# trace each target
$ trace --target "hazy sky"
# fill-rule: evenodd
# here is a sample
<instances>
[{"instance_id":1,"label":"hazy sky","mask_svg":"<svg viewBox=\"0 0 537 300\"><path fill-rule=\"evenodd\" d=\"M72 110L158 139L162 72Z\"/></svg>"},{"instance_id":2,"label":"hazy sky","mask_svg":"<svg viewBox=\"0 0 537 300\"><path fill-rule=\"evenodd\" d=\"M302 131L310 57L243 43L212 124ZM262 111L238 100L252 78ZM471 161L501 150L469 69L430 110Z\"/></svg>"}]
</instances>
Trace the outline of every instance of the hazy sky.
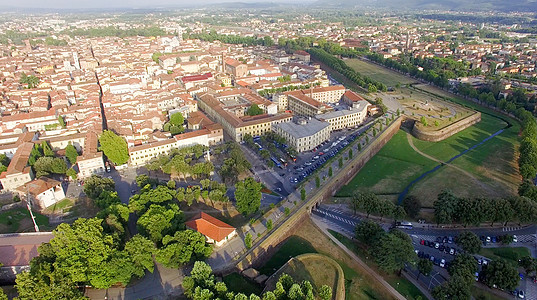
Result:
<instances>
[{"instance_id":1,"label":"hazy sky","mask_svg":"<svg viewBox=\"0 0 537 300\"><path fill-rule=\"evenodd\" d=\"M194 0L196 1L188 0L22 0L16 1L0 0L0 7L40 8L61 9L97 8L109 8L116 7L127 8L136 8L157 7L162 6L167 7L174 6L197 5L197 6L205 4L227 2L265 2L262 0ZM285 0L268 0L271 2L282 2ZM296 2L305 2L303 0Z\"/></svg>"}]
</instances>

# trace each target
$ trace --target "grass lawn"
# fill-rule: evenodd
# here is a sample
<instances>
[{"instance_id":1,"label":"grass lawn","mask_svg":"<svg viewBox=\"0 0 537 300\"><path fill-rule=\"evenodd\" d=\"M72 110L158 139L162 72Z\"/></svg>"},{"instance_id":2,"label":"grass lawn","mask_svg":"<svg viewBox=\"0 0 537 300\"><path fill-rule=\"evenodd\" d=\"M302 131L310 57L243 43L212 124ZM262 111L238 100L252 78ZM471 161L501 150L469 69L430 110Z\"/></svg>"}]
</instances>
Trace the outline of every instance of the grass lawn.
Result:
<instances>
[{"instance_id":1,"label":"grass lawn","mask_svg":"<svg viewBox=\"0 0 537 300\"><path fill-rule=\"evenodd\" d=\"M54 204L46 208L46 211L52 213L61 213L69 211L74 204L74 201L70 199L66 198L62 200L61 200Z\"/></svg>"},{"instance_id":2,"label":"grass lawn","mask_svg":"<svg viewBox=\"0 0 537 300\"><path fill-rule=\"evenodd\" d=\"M302 254L309 253L317 253L317 251L311 243L297 236L290 236L284 243L276 253L267 261L263 267L259 269L260 273L267 275L271 275L280 268L291 258Z\"/></svg>"},{"instance_id":3,"label":"grass lawn","mask_svg":"<svg viewBox=\"0 0 537 300\"><path fill-rule=\"evenodd\" d=\"M326 285L332 288L333 292L337 290L338 282L345 279L343 278L344 274L339 274L339 270L335 262L325 255L317 254L312 257L306 257L296 258L286 263L278 272L274 274L274 278L269 280L266 284L266 289L271 290L275 289L277 281L282 274L287 274L294 278L295 282L301 282L305 280L310 281L315 291L318 290L322 285Z\"/></svg>"},{"instance_id":4,"label":"grass lawn","mask_svg":"<svg viewBox=\"0 0 537 300\"><path fill-rule=\"evenodd\" d=\"M254 282L251 281L245 277L237 273L233 273L223 277L223 280L226 285L228 289L236 293L243 293L248 296L253 293L257 295L260 295L263 289L263 288Z\"/></svg>"},{"instance_id":5,"label":"grass lawn","mask_svg":"<svg viewBox=\"0 0 537 300\"><path fill-rule=\"evenodd\" d=\"M373 79L381 82L389 86L394 86L398 83L403 84L407 84L417 82L413 79L396 72L388 69L369 62L363 61L359 59L344 59L345 63L352 68L361 74L369 77Z\"/></svg>"},{"instance_id":6,"label":"grass lawn","mask_svg":"<svg viewBox=\"0 0 537 300\"><path fill-rule=\"evenodd\" d=\"M0 213L0 233L5 233L26 232L34 230L32 221L29 213L26 208L16 208ZM35 218L37 223L41 230L49 228L49 221L47 217L36 212L33 212Z\"/></svg>"},{"instance_id":7,"label":"grass lawn","mask_svg":"<svg viewBox=\"0 0 537 300\"><path fill-rule=\"evenodd\" d=\"M411 148L407 141L406 132L400 130L373 158L369 160L356 176L350 182L350 183L339 190L336 196L341 197L348 197L352 195L355 190L368 191L380 194L399 194L410 182L418 177L424 172L433 168L437 163L418 154Z\"/></svg>"},{"instance_id":8,"label":"grass lawn","mask_svg":"<svg viewBox=\"0 0 537 300\"><path fill-rule=\"evenodd\" d=\"M478 288L477 286L472 286L471 292L473 297L476 299L474 300L501 300L505 298L496 295L486 290Z\"/></svg>"},{"instance_id":9,"label":"grass lawn","mask_svg":"<svg viewBox=\"0 0 537 300\"><path fill-rule=\"evenodd\" d=\"M518 266L518 260L523 257L530 255L530 251L525 247L503 247L499 248L482 248L479 253L479 254L488 258L494 260L502 258L514 266Z\"/></svg>"},{"instance_id":10,"label":"grass lawn","mask_svg":"<svg viewBox=\"0 0 537 300\"><path fill-rule=\"evenodd\" d=\"M388 274L381 272L377 271L386 281L406 298L409 299L418 299L419 296L422 299L427 299L420 291L416 286L406 279L398 276L394 274ZM371 260L366 251L355 242L343 235L335 231L329 230L330 233L350 250L358 256L371 267L376 270L377 268L376 264Z\"/></svg>"}]
</instances>

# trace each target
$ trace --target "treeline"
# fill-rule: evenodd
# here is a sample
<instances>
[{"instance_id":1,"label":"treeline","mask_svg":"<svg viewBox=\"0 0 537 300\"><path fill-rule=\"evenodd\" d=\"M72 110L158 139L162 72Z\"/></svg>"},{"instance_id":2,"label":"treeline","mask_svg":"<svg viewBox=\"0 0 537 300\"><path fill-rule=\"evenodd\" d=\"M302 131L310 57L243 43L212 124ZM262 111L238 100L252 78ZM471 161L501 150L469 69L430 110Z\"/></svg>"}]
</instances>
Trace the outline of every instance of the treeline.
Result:
<instances>
[{"instance_id":1,"label":"treeline","mask_svg":"<svg viewBox=\"0 0 537 300\"><path fill-rule=\"evenodd\" d=\"M415 264L418 259L413 247L411 238L405 233L396 229L386 233L379 224L371 221L365 221L358 224L355 229L355 235L356 239L368 247L368 251L380 268L384 271L389 273L400 272L408 264Z\"/></svg>"},{"instance_id":2,"label":"treeline","mask_svg":"<svg viewBox=\"0 0 537 300\"><path fill-rule=\"evenodd\" d=\"M480 69L469 70L469 67L467 63L459 62L449 58L423 58L425 59L402 56L400 60L396 60L388 58L384 58L380 53L371 53L365 56L371 60L387 67L433 83L436 85L444 88L449 86L449 79L482 74ZM418 66L422 67L423 71L420 70Z\"/></svg>"},{"instance_id":3,"label":"treeline","mask_svg":"<svg viewBox=\"0 0 537 300\"><path fill-rule=\"evenodd\" d=\"M313 58L319 61L343 75L347 78L361 87L369 91L369 92L386 91L387 89L386 85L382 83L362 75L349 66L342 60L338 58L324 50L319 48L311 48L307 50Z\"/></svg>"},{"instance_id":4,"label":"treeline","mask_svg":"<svg viewBox=\"0 0 537 300\"><path fill-rule=\"evenodd\" d=\"M307 37L301 37L294 39L282 38L278 39L278 46L287 51L285 52L291 53L298 50L306 50L314 46L319 48L331 54L351 58L355 58L359 56L368 52L368 48L365 44L363 48L357 50L349 48L344 48L338 43L327 41L323 38Z\"/></svg>"},{"instance_id":5,"label":"treeline","mask_svg":"<svg viewBox=\"0 0 537 300\"><path fill-rule=\"evenodd\" d=\"M194 146L172 149L168 155L163 154L154 159L149 164L145 165L147 169L152 171L159 170L167 174L173 174L184 177L182 178L192 177L196 178L201 177L208 177L214 170L214 166L210 161L202 162L197 162L209 148L202 145L194 145Z\"/></svg>"},{"instance_id":6,"label":"treeline","mask_svg":"<svg viewBox=\"0 0 537 300\"><path fill-rule=\"evenodd\" d=\"M537 201L523 196L516 197L491 199L479 198L461 198L454 195L449 191L443 191L438 196L433 205L435 211L434 213L435 223L440 224L460 223L465 226L470 225L478 225L482 223L488 222L492 225L495 223L517 222L522 223L533 223L537 221Z\"/></svg>"},{"instance_id":7,"label":"treeline","mask_svg":"<svg viewBox=\"0 0 537 300\"><path fill-rule=\"evenodd\" d=\"M311 300L319 299L320 300L331 300L333 296L331 287L323 285L316 291L310 281L297 282L290 276L286 274L282 274L279 278L273 291L266 291L261 297L253 293L249 295L242 293L236 293L230 290L224 282L216 280L211 268L207 263L200 261L196 261L190 275L185 277L182 283L185 296L189 299L196 300L215 300L219 299L232 300ZM232 289L239 289L241 288L233 285Z\"/></svg>"},{"instance_id":8,"label":"treeline","mask_svg":"<svg viewBox=\"0 0 537 300\"><path fill-rule=\"evenodd\" d=\"M300 90L309 89L312 85L311 84L308 84L304 85L290 85L282 87L266 89L262 90L258 92L259 94L260 95L264 97L268 95L271 95L276 93L280 93L288 91ZM321 84L317 81L313 86L318 86Z\"/></svg>"},{"instance_id":9,"label":"treeline","mask_svg":"<svg viewBox=\"0 0 537 300\"><path fill-rule=\"evenodd\" d=\"M63 31L62 34L66 34L72 37L78 36L93 37L121 37L140 36L144 36L148 37L153 36L163 36L167 35L166 31L156 26L148 26L136 28L123 29L113 26L108 26L106 27L97 28L81 29L76 29Z\"/></svg>"},{"instance_id":10,"label":"treeline","mask_svg":"<svg viewBox=\"0 0 537 300\"><path fill-rule=\"evenodd\" d=\"M200 39L198 40L213 42L217 40L229 44L241 44L249 46L260 45L269 47L274 45L273 37L267 36L263 37L251 36L228 35L220 34L216 33L216 31L212 30L208 33L187 33L183 34L183 39Z\"/></svg>"}]
</instances>

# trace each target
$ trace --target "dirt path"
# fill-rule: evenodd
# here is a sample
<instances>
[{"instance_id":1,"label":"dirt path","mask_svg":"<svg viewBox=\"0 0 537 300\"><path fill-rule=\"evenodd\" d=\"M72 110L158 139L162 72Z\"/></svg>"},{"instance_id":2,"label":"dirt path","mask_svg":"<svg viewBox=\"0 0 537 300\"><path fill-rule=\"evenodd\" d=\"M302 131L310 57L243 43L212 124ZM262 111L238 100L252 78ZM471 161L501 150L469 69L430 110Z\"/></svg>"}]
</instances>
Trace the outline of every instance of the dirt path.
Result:
<instances>
[{"instance_id":1,"label":"dirt path","mask_svg":"<svg viewBox=\"0 0 537 300\"><path fill-rule=\"evenodd\" d=\"M486 191L491 194L493 194L496 192L490 186L484 183L474 176L474 175L467 171L457 166L442 161L423 152L416 147L413 143L412 137L410 133L406 132L408 142L412 149L422 156L429 159L455 169L459 171L464 174L470 178L477 184Z\"/></svg>"}]
</instances>

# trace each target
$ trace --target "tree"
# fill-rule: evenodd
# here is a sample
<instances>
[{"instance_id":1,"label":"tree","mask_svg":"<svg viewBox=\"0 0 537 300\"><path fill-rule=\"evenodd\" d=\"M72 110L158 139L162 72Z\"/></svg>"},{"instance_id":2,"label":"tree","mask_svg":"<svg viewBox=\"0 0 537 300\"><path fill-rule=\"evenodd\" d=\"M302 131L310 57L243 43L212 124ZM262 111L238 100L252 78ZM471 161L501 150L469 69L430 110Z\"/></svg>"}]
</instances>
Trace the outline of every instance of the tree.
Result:
<instances>
[{"instance_id":1,"label":"tree","mask_svg":"<svg viewBox=\"0 0 537 300\"><path fill-rule=\"evenodd\" d=\"M352 159L353 157L353 150L351 149L349 149L348 156L349 159Z\"/></svg>"},{"instance_id":2,"label":"tree","mask_svg":"<svg viewBox=\"0 0 537 300\"><path fill-rule=\"evenodd\" d=\"M302 187L300 192L301 196L301 199L302 201L306 200L306 191L304 187Z\"/></svg>"},{"instance_id":3,"label":"tree","mask_svg":"<svg viewBox=\"0 0 537 300\"><path fill-rule=\"evenodd\" d=\"M151 204L146 212L139 217L137 224L141 232L148 237L155 243L160 243L164 236L175 232L178 230L183 228L183 213L181 212L176 204L172 204L167 207L155 204Z\"/></svg>"},{"instance_id":4,"label":"tree","mask_svg":"<svg viewBox=\"0 0 537 300\"><path fill-rule=\"evenodd\" d=\"M77 161L77 157L79 156L78 152L74 146L70 143L66 146L65 151L65 155L68 159L71 164L75 164Z\"/></svg>"},{"instance_id":5,"label":"tree","mask_svg":"<svg viewBox=\"0 0 537 300\"><path fill-rule=\"evenodd\" d=\"M170 124L172 125L179 126L183 126L184 122L184 118L182 114L183 113L178 112L173 114L170 117Z\"/></svg>"},{"instance_id":6,"label":"tree","mask_svg":"<svg viewBox=\"0 0 537 300\"><path fill-rule=\"evenodd\" d=\"M74 180L77 179L77 172L72 168L71 168L66 171L66 175L70 177Z\"/></svg>"},{"instance_id":7,"label":"tree","mask_svg":"<svg viewBox=\"0 0 537 300\"><path fill-rule=\"evenodd\" d=\"M404 268L406 263L414 263L417 259L410 237L401 231L395 230L387 234L382 235L374 245L372 253L374 253L377 263L381 269L389 273L399 272Z\"/></svg>"},{"instance_id":8,"label":"tree","mask_svg":"<svg viewBox=\"0 0 537 300\"><path fill-rule=\"evenodd\" d=\"M252 237L251 233L248 232L245 237L244 243L245 241L245 246L248 250L249 249L252 247Z\"/></svg>"},{"instance_id":9,"label":"tree","mask_svg":"<svg viewBox=\"0 0 537 300\"><path fill-rule=\"evenodd\" d=\"M379 237L385 233L381 226L372 221L366 220L365 221L358 223L355 228L355 237L361 242L366 245L371 245L380 238Z\"/></svg>"},{"instance_id":10,"label":"tree","mask_svg":"<svg viewBox=\"0 0 537 300\"><path fill-rule=\"evenodd\" d=\"M46 157L54 157L54 153L47 141L44 141L40 144L42 145L43 153Z\"/></svg>"},{"instance_id":11,"label":"tree","mask_svg":"<svg viewBox=\"0 0 537 300\"><path fill-rule=\"evenodd\" d=\"M153 254L155 254L157 250L153 242L142 236L137 234L127 241L125 245L125 250L130 256L132 260L135 267L134 274L138 277L143 277L145 269L152 273L154 269Z\"/></svg>"},{"instance_id":12,"label":"tree","mask_svg":"<svg viewBox=\"0 0 537 300\"><path fill-rule=\"evenodd\" d=\"M84 185L84 192L90 199L95 199L100 196L103 191L111 191L109 192L115 191L115 183L112 179L108 178L104 178L100 176L96 175L92 175L92 176L86 179Z\"/></svg>"},{"instance_id":13,"label":"tree","mask_svg":"<svg viewBox=\"0 0 537 300\"><path fill-rule=\"evenodd\" d=\"M249 177L243 181L239 182L235 185L235 195L237 210L245 215L251 214L257 211L261 204L261 199L262 195L261 193L262 185L254 180L253 178Z\"/></svg>"},{"instance_id":14,"label":"tree","mask_svg":"<svg viewBox=\"0 0 537 300\"><path fill-rule=\"evenodd\" d=\"M125 140L121 137L116 135L113 131L105 130L99 138L100 145L99 150L103 151L110 161L117 165L123 165L128 161L129 157L127 144Z\"/></svg>"},{"instance_id":15,"label":"tree","mask_svg":"<svg viewBox=\"0 0 537 300\"><path fill-rule=\"evenodd\" d=\"M59 115L58 116L58 121L60 125L64 128L66 127L66 124L64 119L63 116Z\"/></svg>"},{"instance_id":16,"label":"tree","mask_svg":"<svg viewBox=\"0 0 537 300\"><path fill-rule=\"evenodd\" d=\"M405 217L406 213L403 207L399 205L394 205L391 214L392 216L395 221L399 220ZM387 201L390 203L392 203L393 202Z\"/></svg>"},{"instance_id":17,"label":"tree","mask_svg":"<svg viewBox=\"0 0 537 300\"><path fill-rule=\"evenodd\" d=\"M428 126L428 123L426 118L424 117L426 116L422 116L420 119L421 124L424 126Z\"/></svg>"},{"instance_id":18,"label":"tree","mask_svg":"<svg viewBox=\"0 0 537 300\"><path fill-rule=\"evenodd\" d=\"M330 166L328 171L328 175L330 178L333 174L333 171L331 166Z\"/></svg>"},{"instance_id":19,"label":"tree","mask_svg":"<svg viewBox=\"0 0 537 300\"><path fill-rule=\"evenodd\" d=\"M475 274L478 270L478 266L476 261L473 256L467 253L461 253L463 254L458 254L448 267L448 273L452 276L458 275L466 281L468 285L472 285L475 279Z\"/></svg>"},{"instance_id":20,"label":"tree","mask_svg":"<svg viewBox=\"0 0 537 300\"><path fill-rule=\"evenodd\" d=\"M340 157L338 161L338 167L341 169L343 166L343 159Z\"/></svg>"},{"instance_id":21,"label":"tree","mask_svg":"<svg viewBox=\"0 0 537 300\"><path fill-rule=\"evenodd\" d=\"M28 76L25 72L22 72L21 76L20 83L25 84L27 84L27 88L30 89L35 88L38 86L39 82L39 78L33 75Z\"/></svg>"},{"instance_id":22,"label":"tree","mask_svg":"<svg viewBox=\"0 0 537 300\"><path fill-rule=\"evenodd\" d=\"M418 260L417 266L418 272L419 270L418 278L419 280L419 275L422 274L426 276L428 276L432 270L433 269L433 265L432 261L428 259L423 258Z\"/></svg>"},{"instance_id":23,"label":"tree","mask_svg":"<svg viewBox=\"0 0 537 300\"><path fill-rule=\"evenodd\" d=\"M495 286L500 289L513 290L518 286L519 281L519 277L517 269L502 259L498 259L500 260L495 260L489 263L486 268L484 268L480 276L481 276L483 282L490 287Z\"/></svg>"},{"instance_id":24,"label":"tree","mask_svg":"<svg viewBox=\"0 0 537 300\"><path fill-rule=\"evenodd\" d=\"M173 236L167 234L162 240L163 247L157 252L156 257L157 262L162 263L164 266L172 268L177 268L185 264L194 260L201 260L210 256L212 252L212 247L206 243L206 238L199 232L191 230L176 231Z\"/></svg>"},{"instance_id":25,"label":"tree","mask_svg":"<svg viewBox=\"0 0 537 300\"><path fill-rule=\"evenodd\" d=\"M114 204L117 204L121 202L118 195L116 191L102 191L100 195L97 198L93 199L96 206L102 209L104 209Z\"/></svg>"},{"instance_id":26,"label":"tree","mask_svg":"<svg viewBox=\"0 0 537 300\"><path fill-rule=\"evenodd\" d=\"M320 186L320 177L317 175L315 178L316 189L317 188L321 187Z\"/></svg>"},{"instance_id":27,"label":"tree","mask_svg":"<svg viewBox=\"0 0 537 300\"><path fill-rule=\"evenodd\" d=\"M271 231L273 227L273 223L272 219L268 219L266 223L266 225L267 231Z\"/></svg>"},{"instance_id":28,"label":"tree","mask_svg":"<svg viewBox=\"0 0 537 300\"><path fill-rule=\"evenodd\" d=\"M432 294L435 299L471 299L471 292L470 287L464 279L460 276L452 276L444 285L438 286L433 289Z\"/></svg>"},{"instance_id":29,"label":"tree","mask_svg":"<svg viewBox=\"0 0 537 300\"><path fill-rule=\"evenodd\" d=\"M416 218L418 216L421 209L421 202L417 197L413 196L409 196L405 197L402 204L405 211L408 216L412 218Z\"/></svg>"},{"instance_id":30,"label":"tree","mask_svg":"<svg viewBox=\"0 0 537 300\"><path fill-rule=\"evenodd\" d=\"M264 113L262 109L261 110L257 104L253 104L247 109L246 114L247 115L251 116L260 115Z\"/></svg>"},{"instance_id":31,"label":"tree","mask_svg":"<svg viewBox=\"0 0 537 300\"><path fill-rule=\"evenodd\" d=\"M519 266L525 269L526 273L529 274L533 273L533 272L537 271L537 260L534 258L530 256L523 256L519 261Z\"/></svg>"},{"instance_id":32,"label":"tree","mask_svg":"<svg viewBox=\"0 0 537 300\"><path fill-rule=\"evenodd\" d=\"M60 158L56 158L50 157L44 156L46 157L41 157L37 160L33 166L36 173L36 177L46 176L51 173L60 174L65 174L67 170L67 166L64 160Z\"/></svg>"},{"instance_id":33,"label":"tree","mask_svg":"<svg viewBox=\"0 0 537 300\"><path fill-rule=\"evenodd\" d=\"M456 237L455 242L460 246L461 246L464 251L471 254L476 253L478 253L481 248L481 242L478 236L472 232L466 231L460 234Z\"/></svg>"}]
</instances>

